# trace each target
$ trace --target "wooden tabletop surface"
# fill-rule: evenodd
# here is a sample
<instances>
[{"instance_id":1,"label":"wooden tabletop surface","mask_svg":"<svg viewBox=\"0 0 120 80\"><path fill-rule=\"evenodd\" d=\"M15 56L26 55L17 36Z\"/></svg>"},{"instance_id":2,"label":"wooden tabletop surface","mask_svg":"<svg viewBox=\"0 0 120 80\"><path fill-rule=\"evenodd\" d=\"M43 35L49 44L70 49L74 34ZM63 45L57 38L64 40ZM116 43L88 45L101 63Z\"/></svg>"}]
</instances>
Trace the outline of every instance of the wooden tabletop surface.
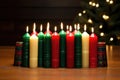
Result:
<instances>
[{"instance_id":1,"label":"wooden tabletop surface","mask_svg":"<svg viewBox=\"0 0 120 80\"><path fill-rule=\"evenodd\" d=\"M33 69L29 68L17 67L13 66L14 59L15 47L13 46L0 46L0 80L120 80L120 46L106 46L107 54L108 63L108 67L104 68L83 68L77 69L73 68L75 69L61 68L35 68Z\"/></svg>"}]
</instances>

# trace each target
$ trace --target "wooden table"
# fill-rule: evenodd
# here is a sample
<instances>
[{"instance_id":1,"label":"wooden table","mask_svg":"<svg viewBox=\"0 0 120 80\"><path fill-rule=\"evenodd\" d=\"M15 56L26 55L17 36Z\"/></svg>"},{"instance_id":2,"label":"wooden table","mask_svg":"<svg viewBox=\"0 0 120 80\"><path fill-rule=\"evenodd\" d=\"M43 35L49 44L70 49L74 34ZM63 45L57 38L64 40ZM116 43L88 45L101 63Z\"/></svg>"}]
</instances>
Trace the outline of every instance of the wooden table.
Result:
<instances>
[{"instance_id":1,"label":"wooden table","mask_svg":"<svg viewBox=\"0 0 120 80\"><path fill-rule=\"evenodd\" d=\"M108 62L108 67L106 68L87 68L75 69L59 68L51 69L50 67L49 69L43 68L37 68L33 69L29 68L17 67L13 66L14 58L15 47L13 46L1 46L0 49L0 80L120 80L120 46L106 46Z\"/></svg>"}]
</instances>

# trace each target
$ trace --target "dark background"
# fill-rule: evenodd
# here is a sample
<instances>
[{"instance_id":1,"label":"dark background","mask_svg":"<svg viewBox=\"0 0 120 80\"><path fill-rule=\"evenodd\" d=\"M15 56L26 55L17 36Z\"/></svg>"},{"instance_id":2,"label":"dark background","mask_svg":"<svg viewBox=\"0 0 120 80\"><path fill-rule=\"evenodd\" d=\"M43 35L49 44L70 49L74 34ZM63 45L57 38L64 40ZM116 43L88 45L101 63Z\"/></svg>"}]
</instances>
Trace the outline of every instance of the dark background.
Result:
<instances>
[{"instance_id":1,"label":"dark background","mask_svg":"<svg viewBox=\"0 0 120 80\"><path fill-rule=\"evenodd\" d=\"M28 24L30 28L30 33L33 26L33 22L36 22L37 26L37 31L39 31L39 26L42 22L44 30L45 32L46 24L49 21L51 25L51 28L49 29L53 30L54 25L59 26L60 22L62 21L65 25L68 24L72 24L73 21L75 17L79 12L81 10L80 5L80 0L0 0L0 45L15 45L16 40L17 41L21 41L21 38L22 36L25 32L25 28Z\"/></svg>"}]
</instances>

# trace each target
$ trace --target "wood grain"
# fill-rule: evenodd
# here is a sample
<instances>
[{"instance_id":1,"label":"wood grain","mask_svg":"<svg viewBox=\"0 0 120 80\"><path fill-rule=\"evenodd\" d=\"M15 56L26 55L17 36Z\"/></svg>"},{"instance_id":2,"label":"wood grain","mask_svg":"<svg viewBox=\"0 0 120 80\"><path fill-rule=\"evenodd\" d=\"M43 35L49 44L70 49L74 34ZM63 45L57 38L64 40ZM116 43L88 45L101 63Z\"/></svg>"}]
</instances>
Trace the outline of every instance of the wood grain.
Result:
<instances>
[{"instance_id":1,"label":"wood grain","mask_svg":"<svg viewBox=\"0 0 120 80\"><path fill-rule=\"evenodd\" d=\"M108 63L108 67L106 68L85 68L77 69L57 68L53 69L49 68L37 68L33 69L29 68L17 67L13 66L13 64L15 48L14 46L1 46L0 49L0 80L51 80L49 79L54 80L89 80L87 79L92 80L120 80L120 46L106 46L107 54Z\"/></svg>"}]
</instances>

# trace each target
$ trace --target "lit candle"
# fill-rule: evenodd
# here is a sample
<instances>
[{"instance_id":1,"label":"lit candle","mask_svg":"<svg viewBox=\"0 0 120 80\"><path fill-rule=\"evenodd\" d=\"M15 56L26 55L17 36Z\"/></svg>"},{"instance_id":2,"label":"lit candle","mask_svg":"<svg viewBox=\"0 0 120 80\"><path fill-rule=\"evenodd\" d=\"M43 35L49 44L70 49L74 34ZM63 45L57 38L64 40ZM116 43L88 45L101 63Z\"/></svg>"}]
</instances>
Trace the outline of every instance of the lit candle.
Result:
<instances>
[{"instance_id":1,"label":"lit candle","mask_svg":"<svg viewBox=\"0 0 120 80\"><path fill-rule=\"evenodd\" d=\"M86 31L86 25L84 25L84 32L82 34L82 67L84 68L88 68L89 66L89 35Z\"/></svg>"},{"instance_id":2,"label":"lit candle","mask_svg":"<svg viewBox=\"0 0 120 80\"><path fill-rule=\"evenodd\" d=\"M64 30L63 29L63 23L61 23L61 31L59 32L60 38L60 67L65 67L66 65L66 34Z\"/></svg>"},{"instance_id":3,"label":"lit candle","mask_svg":"<svg viewBox=\"0 0 120 80\"><path fill-rule=\"evenodd\" d=\"M45 31L44 34L49 33L51 36L52 34L52 32L50 30L50 23L48 21L47 26L48 30Z\"/></svg>"},{"instance_id":4,"label":"lit candle","mask_svg":"<svg viewBox=\"0 0 120 80\"><path fill-rule=\"evenodd\" d=\"M66 49L67 55L66 53L67 57L66 55L67 59L65 60L67 60L67 64L66 64L68 68L73 68L74 66L74 36L72 32L71 33L72 29L72 26L70 26L70 32L67 36L66 34Z\"/></svg>"},{"instance_id":5,"label":"lit candle","mask_svg":"<svg viewBox=\"0 0 120 80\"><path fill-rule=\"evenodd\" d=\"M42 28L43 28L41 24L40 29L40 31L38 35L38 67L42 67L43 65L43 51L44 47L43 49L44 43L44 33L42 32Z\"/></svg>"},{"instance_id":6,"label":"lit candle","mask_svg":"<svg viewBox=\"0 0 120 80\"><path fill-rule=\"evenodd\" d=\"M69 29L69 25L67 25L66 28L66 35L70 33Z\"/></svg>"},{"instance_id":7,"label":"lit candle","mask_svg":"<svg viewBox=\"0 0 120 80\"><path fill-rule=\"evenodd\" d=\"M44 37L44 48L43 61L43 66L46 68L50 68L51 66L51 35L49 31L49 25L47 25L47 28L46 33Z\"/></svg>"},{"instance_id":8,"label":"lit candle","mask_svg":"<svg viewBox=\"0 0 120 80\"><path fill-rule=\"evenodd\" d=\"M29 54L30 58L30 60L29 58L30 62L29 65L30 63L29 67L32 68L36 68L38 65L38 38L35 33L36 32L34 27L33 30L34 35L33 33L30 37L30 56Z\"/></svg>"},{"instance_id":9,"label":"lit candle","mask_svg":"<svg viewBox=\"0 0 120 80\"><path fill-rule=\"evenodd\" d=\"M74 35L77 31L77 26L78 25L74 24L74 29L73 33Z\"/></svg>"},{"instance_id":10,"label":"lit candle","mask_svg":"<svg viewBox=\"0 0 120 80\"><path fill-rule=\"evenodd\" d=\"M90 68L94 68L97 67L97 48L98 38L94 33L94 28L92 28L92 34L90 36L90 40L89 44L90 42L89 47L89 52L90 50L89 54L89 58L90 62L89 66Z\"/></svg>"},{"instance_id":11,"label":"lit candle","mask_svg":"<svg viewBox=\"0 0 120 80\"><path fill-rule=\"evenodd\" d=\"M36 30L35 32L36 28L36 23L34 21L33 26L33 30L34 30L31 34L31 35L35 34L36 36L38 34Z\"/></svg>"},{"instance_id":12,"label":"lit candle","mask_svg":"<svg viewBox=\"0 0 120 80\"><path fill-rule=\"evenodd\" d=\"M60 37L58 33L56 32L57 30L57 28L56 25L54 30L56 31L52 34L51 40L52 50L52 67L54 68L58 68L59 66L59 45Z\"/></svg>"},{"instance_id":13,"label":"lit candle","mask_svg":"<svg viewBox=\"0 0 120 80\"><path fill-rule=\"evenodd\" d=\"M22 66L24 67L28 67L29 65L29 44L30 36L28 32L29 28L27 25L26 30L26 32L23 36L23 47L22 60Z\"/></svg>"},{"instance_id":14,"label":"lit candle","mask_svg":"<svg viewBox=\"0 0 120 80\"><path fill-rule=\"evenodd\" d=\"M77 28L77 29L78 30L74 31L75 41L75 67L77 68L81 68L82 66L82 35L80 31L79 32L80 27L78 23Z\"/></svg>"}]
</instances>

